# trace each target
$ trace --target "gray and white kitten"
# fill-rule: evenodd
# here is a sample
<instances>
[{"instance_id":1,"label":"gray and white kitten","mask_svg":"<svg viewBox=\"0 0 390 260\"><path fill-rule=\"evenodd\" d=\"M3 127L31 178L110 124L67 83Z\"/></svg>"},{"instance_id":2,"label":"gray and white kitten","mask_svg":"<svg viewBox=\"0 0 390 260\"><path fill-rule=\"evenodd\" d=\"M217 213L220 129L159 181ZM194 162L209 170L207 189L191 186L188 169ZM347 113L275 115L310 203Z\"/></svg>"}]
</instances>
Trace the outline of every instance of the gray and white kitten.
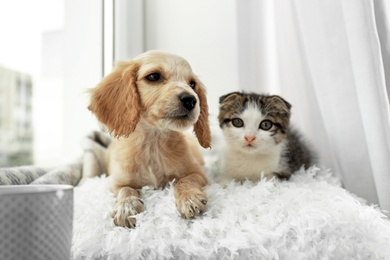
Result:
<instances>
[{"instance_id":1,"label":"gray and white kitten","mask_svg":"<svg viewBox=\"0 0 390 260\"><path fill-rule=\"evenodd\" d=\"M304 143L299 133L290 127L291 105L280 96L272 95L262 95L251 93L233 92L220 97L219 115L218 117L219 123L225 138L226 143L222 153L220 173L217 177L217 181L225 184L232 180L243 181L247 179L253 181L257 181L262 177L269 179L276 176L282 179L287 179L297 170L304 166L307 168L314 163L313 153L309 147Z\"/></svg>"}]
</instances>

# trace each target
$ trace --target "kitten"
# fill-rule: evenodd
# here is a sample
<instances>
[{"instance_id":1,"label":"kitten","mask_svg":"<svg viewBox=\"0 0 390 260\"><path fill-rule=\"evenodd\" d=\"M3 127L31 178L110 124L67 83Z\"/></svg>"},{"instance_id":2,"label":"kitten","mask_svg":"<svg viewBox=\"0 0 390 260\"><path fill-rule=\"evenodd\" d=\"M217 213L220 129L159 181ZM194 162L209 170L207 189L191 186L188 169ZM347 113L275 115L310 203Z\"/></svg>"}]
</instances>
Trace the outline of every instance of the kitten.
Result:
<instances>
[{"instance_id":1,"label":"kitten","mask_svg":"<svg viewBox=\"0 0 390 260\"><path fill-rule=\"evenodd\" d=\"M225 184L232 180L243 181L247 179L256 182L262 177L269 179L276 176L282 179L287 179L297 170L304 166L307 168L313 164L313 153L307 145L302 141L299 133L295 130L289 127L291 105L280 96L272 95L260 95L253 93L247 93L233 92L220 97L219 103L220 103L218 120L226 141L226 145L222 153L220 173L217 180L223 184Z\"/></svg>"}]
</instances>

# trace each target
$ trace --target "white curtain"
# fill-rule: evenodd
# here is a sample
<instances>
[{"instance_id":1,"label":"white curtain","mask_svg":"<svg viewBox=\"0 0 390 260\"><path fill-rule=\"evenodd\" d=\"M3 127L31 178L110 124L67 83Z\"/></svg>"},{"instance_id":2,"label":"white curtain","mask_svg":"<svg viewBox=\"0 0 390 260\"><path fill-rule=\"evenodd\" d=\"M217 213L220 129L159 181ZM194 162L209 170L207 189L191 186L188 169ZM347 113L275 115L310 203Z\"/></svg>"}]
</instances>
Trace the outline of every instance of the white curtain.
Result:
<instances>
[{"instance_id":1,"label":"white curtain","mask_svg":"<svg viewBox=\"0 0 390 260\"><path fill-rule=\"evenodd\" d=\"M293 104L292 122L299 127L318 150L321 161L321 167L329 168L342 177L345 188L358 196L367 200L369 204L378 204L382 210L390 211L390 113L385 77L385 66L381 53L389 49L388 42L387 19L384 1L374 2L370 0L263 0L237 1L238 19L240 85L243 90L279 94L283 96Z\"/></svg>"}]
</instances>

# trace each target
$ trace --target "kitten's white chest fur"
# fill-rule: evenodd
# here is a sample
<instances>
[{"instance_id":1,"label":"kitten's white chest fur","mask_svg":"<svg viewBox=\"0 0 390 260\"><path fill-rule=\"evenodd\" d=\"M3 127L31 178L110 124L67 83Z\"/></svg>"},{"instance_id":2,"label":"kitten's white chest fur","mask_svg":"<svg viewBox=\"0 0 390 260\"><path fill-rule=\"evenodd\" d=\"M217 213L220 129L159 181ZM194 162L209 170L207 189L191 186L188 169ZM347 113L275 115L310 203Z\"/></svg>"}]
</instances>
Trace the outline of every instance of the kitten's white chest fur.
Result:
<instances>
[{"instance_id":1,"label":"kitten's white chest fur","mask_svg":"<svg viewBox=\"0 0 390 260\"><path fill-rule=\"evenodd\" d=\"M247 179L254 182L258 181L262 178L270 179L273 177L273 173L281 171L281 152L283 144L279 144L267 154L253 153L249 154L235 149L231 149L231 147L226 147L222 153L220 173L218 180L220 183L225 184L232 180L243 181Z\"/></svg>"},{"instance_id":2,"label":"kitten's white chest fur","mask_svg":"<svg viewBox=\"0 0 390 260\"><path fill-rule=\"evenodd\" d=\"M253 181L257 181L262 177L269 179L273 177L273 173L281 171L284 164L281 154L285 146L285 142L276 143L270 131L264 131L258 127L264 118L259 109L254 105L247 107L238 117L244 122L244 127L234 127L231 123L222 129L225 139L225 143L222 154L220 169L220 173L217 178L220 183L225 184L234 179L240 181L247 179ZM249 142L250 139L254 140Z\"/></svg>"}]
</instances>

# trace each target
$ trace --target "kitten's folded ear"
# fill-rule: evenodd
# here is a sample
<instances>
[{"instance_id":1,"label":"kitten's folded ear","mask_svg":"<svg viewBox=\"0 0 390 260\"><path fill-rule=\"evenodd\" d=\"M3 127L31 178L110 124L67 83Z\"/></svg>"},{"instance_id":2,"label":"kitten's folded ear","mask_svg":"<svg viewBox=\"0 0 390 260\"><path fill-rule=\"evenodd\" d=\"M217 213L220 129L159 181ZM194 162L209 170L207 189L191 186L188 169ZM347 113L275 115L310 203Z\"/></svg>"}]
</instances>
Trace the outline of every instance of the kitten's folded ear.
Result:
<instances>
[{"instance_id":1,"label":"kitten's folded ear","mask_svg":"<svg viewBox=\"0 0 390 260\"><path fill-rule=\"evenodd\" d=\"M291 104L284 99L282 97L278 96L284 103L288 109L289 110L291 110L292 106Z\"/></svg>"},{"instance_id":2,"label":"kitten's folded ear","mask_svg":"<svg viewBox=\"0 0 390 260\"><path fill-rule=\"evenodd\" d=\"M292 105L283 98L279 96L278 96L283 102L286 106L288 109L289 110L291 110Z\"/></svg>"},{"instance_id":3,"label":"kitten's folded ear","mask_svg":"<svg viewBox=\"0 0 390 260\"><path fill-rule=\"evenodd\" d=\"M235 97L236 96L238 96L243 95L239 92L233 92L226 94L220 97L219 100L220 105L223 102L228 100L228 98L231 99Z\"/></svg>"},{"instance_id":4,"label":"kitten's folded ear","mask_svg":"<svg viewBox=\"0 0 390 260\"><path fill-rule=\"evenodd\" d=\"M277 95L273 95L268 97L270 104L274 104L272 106L280 113L285 115L289 118L291 114L291 110L290 112L292 106L291 104L281 97Z\"/></svg>"}]
</instances>

